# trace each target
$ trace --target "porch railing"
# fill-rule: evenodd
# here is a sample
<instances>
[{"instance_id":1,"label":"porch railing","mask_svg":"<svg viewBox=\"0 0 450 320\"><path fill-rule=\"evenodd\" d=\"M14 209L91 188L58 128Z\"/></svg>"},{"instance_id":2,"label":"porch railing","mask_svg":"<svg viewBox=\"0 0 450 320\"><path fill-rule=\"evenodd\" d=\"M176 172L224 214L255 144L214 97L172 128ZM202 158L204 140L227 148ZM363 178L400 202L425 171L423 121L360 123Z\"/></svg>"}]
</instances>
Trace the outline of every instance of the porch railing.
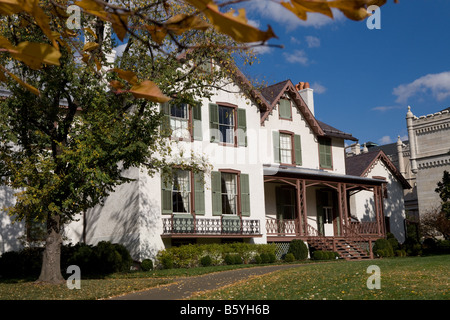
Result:
<instances>
[{"instance_id":1,"label":"porch railing","mask_svg":"<svg viewBox=\"0 0 450 320\"><path fill-rule=\"evenodd\" d=\"M299 234L299 232L298 221L294 219L278 219L267 217L266 218L266 230L268 235L286 235L286 236Z\"/></svg>"},{"instance_id":2,"label":"porch railing","mask_svg":"<svg viewBox=\"0 0 450 320\"><path fill-rule=\"evenodd\" d=\"M277 219L269 217L266 217L266 227L267 235L271 236L289 236L300 235L300 230L298 220L294 219ZM363 236L378 235L378 229L377 222L351 222L349 226L346 229L346 234L359 235ZM307 226L307 236L320 237L324 236L316 229L309 224Z\"/></svg>"},{"instance_id":3,"label":"porch railing","mask_svg":"<svg viewBox=\"0 0 450 320\"><path fill-rule=\"evenodd\" d=\"M163 235L178 235L182 234L195 235L256 235L261 235L260 225L260 221L255 219L248 219L236 217L201 218L188 217L184 216L180 217L173 216L173 217L162 219L163 225Z\"/></svg>"},{"instance_id":4,"label":"porch railing","mask_svg":"<svg viewBox=\"0 0 450 320\"><path fill-rule=\"evenodd\" d=\"M350 223L349 227L352 232L361 235L377 235L378 233L378 226L376 221L371 221L367 222L350 222Z\"/></svg>"}]
</instances>

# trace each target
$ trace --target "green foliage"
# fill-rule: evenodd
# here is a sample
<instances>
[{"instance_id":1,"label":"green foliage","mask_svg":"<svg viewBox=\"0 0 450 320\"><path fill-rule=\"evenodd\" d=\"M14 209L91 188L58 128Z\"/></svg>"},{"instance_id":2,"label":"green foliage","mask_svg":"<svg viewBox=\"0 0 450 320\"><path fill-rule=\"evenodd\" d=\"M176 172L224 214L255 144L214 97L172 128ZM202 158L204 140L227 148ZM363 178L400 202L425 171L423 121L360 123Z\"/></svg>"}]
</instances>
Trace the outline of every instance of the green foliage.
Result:
<instances>
[{"instance_id":1,"label":"green foliage","mask_svg":"<svg viewBox=\"0 0 450 320\"><path fill-rule=\"evenodd\" d=\"M256 264L260 264L262 263L262 259L260 255L256 255L254 258L254 260Z\"/></svg>"},{"instance_id":2,"label":"green foliage","mask_svg":"<svg viewBox=\"0 0 450 320\"><path fill-rule=\"evenodd\" d=\"M287 262L294 262L295 260L295 256L291 253L287 253L284 257L284 261Z\"/></svg>"},{"instance_id":3,"label":"green foliage","mask_svg":"<svg viewBox=\"0 0 450 320\"><path fill-rule=\"evenodd\" d=\"M327 251L317 250L313 252L313 259L316 260L333 260L340 255L337 252Z\"/></svg>"},{"instance_id":4,"label":"green foliage","mask_svg":"<svg viewBox=\"0 0 450 320\"><path fill-rule=\"evenodd\" d=\"M439 195L442 201L441 209L444 212L447 219L450 219L450 174L446 169L443 173L443 177L441 181L437 183L437 187L435 190Z\"/></svg>"},{"instance_id":5,"label":"green foliage","mask_svg":"<svg viewBox=\"0 0 450 320\"><path fill-rule=\"evenodd\" d=\"M289 246L288 253L292 253L294 256L296 260L303 260L307 259L308 255L308 249L305 243L301 240L300 240L295 239L291 241Z\"/></svg>"},{"instance_id":6,"label":"green foliage","mask_svg":"<svg viewBox=\"0 0 450 320\"><path fill-rule=\"evenodd\" d=\"M75 245L64 245L61 249L61 270L64 275L68 265L76 265L80 267L81 275L104 275L116 272L129 272L132 263L132 259L128 251L123 245L102 241L95 246L79 243ZM25 248L17 252L6 252L0 258L0 275L7 278L24 277L38 277L41 269L43 248Z\"/></svg>"},{"instance_id":7,"label":"green foliage","mask_svg":"<svg viewBox=\"0 0 450 320\"><path fill-rule=\"evenodd\" d=\"M203 257L202 257L200 261L201 265L205 267L207 267L211 265L212 264L212 260L210 256L208 255Z\"/></svg>"},{"instance_id":8,"label":"green foliage","mask_svg":"<svg viewBox=\"0 0 450 320\"><path fill-rule=\"evenodd\" d=\"M189 268L201 265L201 257L208 256L211 258L211 265L231 264L235 264L238 258L235 258L235 256L239 257L239 263L248 264L254 260L257 261L256 257L266 253L268 261L274 257L276 248L274 244L261 244L239 243L230 243L228 244L192 244L168 248L160 251L157 255L157 259L163 268L168 268L164 261L171 261L173 268Z\"/></svg>"},{"instance_id":9,"label":"green foliage","mask_svg":"<svg viewBox=\"0 0 450 320\"><path fill-rule=\"evenodd\" d=\"M394 256L394 252L391 243L386 239L380 239L376 240L374 245L373 252L380 257L390 257Z\"/></svg>"},{"instance_id":10,"label":"green foliage","mask_svg":"<svg viewBox=\"0 0 450 320\"><path fill-rule=\"evenodd\" d=\"M150 259L144 259L141 263L141 269L144 271L148 271L153 270L153 261Z\"/></svg>"}]
</instances>

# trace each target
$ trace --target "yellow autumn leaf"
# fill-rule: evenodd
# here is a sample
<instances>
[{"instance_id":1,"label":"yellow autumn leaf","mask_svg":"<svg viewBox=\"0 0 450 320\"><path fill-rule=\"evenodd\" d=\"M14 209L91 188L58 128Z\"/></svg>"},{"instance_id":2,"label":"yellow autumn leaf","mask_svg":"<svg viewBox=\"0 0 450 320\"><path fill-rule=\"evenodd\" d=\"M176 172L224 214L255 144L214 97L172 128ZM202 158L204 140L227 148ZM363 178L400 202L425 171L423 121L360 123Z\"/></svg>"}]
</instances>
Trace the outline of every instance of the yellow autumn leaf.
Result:
<instances>
[{"instance_id":1,"label":"yellow autumn leaf","mask_svg":"<svg viewBox=\"0 0 450 320\"><path fill-rule=\"evenodd\" d=\"M298 17L303 20L307 20L307 12L315 12L323 14L333 18L333 14L326 0L292 0L289 2L283 2L280 4L287 9L292 12Z\"/></svg>"},{"instance_id":2,"label":"yellow autumn leaf","mask_svg":"<svg viewBox=\"0 0 450 320\"><path fill-rule=\"evenodd\" d=\"M123 41L125 37L127 32L128 20L129 13L123 13L119 14L105 11L106 2L103 4L90 0L81 0L74 3L81 8L86 12L90 14L98 17L102 20L106 22L110 22L114 31L120 40Z\"/></svg>"},{"instance_id":3,"label":"yellow autumn leaf","mask_svg":"<svg viewBox=\"0 0 450 320\"><path fill-rule=\"evenodd\" d=\"M89 52L94 50L98 48L99 46L99 44L94 42L87 42L83 47L83 51Z\"/></svg>"},{"instance_id":4,"label":"yellow autumn leaf","mask_svg":"<svg viewBox=\"0 0 450 320\"><path fill-rule=\"evenodd\" d=\"M168 101L171 99L170 98L164 95L155 83L149 80L145 80L139 84L132 87L128 92L132 93L135 98L143 98L149 100L153 102L163 103Z\"/></svg>"},{"instance_id":5,"label":"yellow autumn leaf","mask_svg":"<svg viewBox=\"0 0 450 320\"><path fill-rule=\"evenodd\" d=\"M201 30L207 30L210 26L208 23L197 16L183 14L179 14L174 16L167 20L164 24L167 29L173 32L178 35L182 34L184 32L192 29Z\"/></svg>"},{"instance_id":6,"label":"yellow autumn leaf","mask_svg":"<svg viewBox=\"0 0 450 320\"><path fill-rule=\"evenodd\" d=\"M145 27L149 33L153 41L154 41L158 44L161 44L167 34L167 30L165 28L153 25L145 25Z\"/></svg>"},{"instance_id":7,"label":"yellow autumn leaf","mask_svg":"<svg viewBox=\"0 0 450 320\"><path fill-rule=\"evenodd\" d=\"M132 85L137 85L138 83L138 79L135 73L131 71L123 70L118 68L114 68L110 70L116 72L121 79L125 80L131 84Z\"/></svg>"},{"instance_id":8,"label":"yellow autumn leaf","mask_svg":"<svg viewBox=\"0 0 450 320\"><path fill-rule=\"evenodd\" d=\"M38 89L31 85L23 81L15 75L9 72L6 73L11 77L18 83L23 87L25 88L34 94L38 96L40 95L40 93Z\"/></svg>"},{"instance_id":9,"label":"yellow autumn leaf","mask_svg":"<svg viewBox=\"0 0 450 320\"><path fill-rule=\"evenodd\" d=\"M14 58L23 62L31 68L34 69L39 69L42 64L60 65L59 60L61 53L56 48L44 43L41 43L24 41L9 51Z\"/></svg>"},{"instance_id":10,"label":"yellow autumn leaf","mask_svg":"<svg viewBox=\"0 0 450 320\"><path fill-rule=\"evenodd\" d=\"M228 35L238 42L249 43L251 42L266 41L272 38L277 38L270 26L267 27L269 28L265 31L260 30L248 24L248 22L244 9L239 9L237 16L235 10L231 10L226 13L221 13L216 5L211 0L186 0L206 15L215 28L220 32Z\"/></svg>"},{"instance_id":11,"label":"yellow autumn leaf","mask_svg":"<svg viewBox=\"0 0 450 320\"><path fill-rule=\"evenodd\" d=\"M0 0L0 14L3 15L11 15L18 12L22 11L21 6L18 0Z\"/></svg>"},{"instance_id":12,"label":"yellow autumn leaf","mask_svg":"<svg viewBox=\"0 0 450 320\"><path fill-rule=\"evenodd\" d=\"M21 0L19 2L23 12L24 11L31 15L35 19L36 23L47 37L49 39L50 39L54 47L58 49L59 47L54 36L50 27L50 19L45 13L41 7L39 6L40 2L39 0Z\"/></svg>"}]
</instances>

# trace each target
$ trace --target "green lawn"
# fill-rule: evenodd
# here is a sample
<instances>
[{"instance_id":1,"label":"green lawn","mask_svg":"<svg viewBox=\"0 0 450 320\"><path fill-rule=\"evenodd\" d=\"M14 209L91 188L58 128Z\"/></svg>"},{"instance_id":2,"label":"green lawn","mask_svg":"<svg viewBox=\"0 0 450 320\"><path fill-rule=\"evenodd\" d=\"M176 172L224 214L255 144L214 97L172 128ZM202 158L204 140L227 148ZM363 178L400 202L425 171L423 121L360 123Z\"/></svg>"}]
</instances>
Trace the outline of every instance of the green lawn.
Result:
<instances>
[{"instance_id":1,"label":"green lawn","mask_svg":"<svg viewBox=\"0 0 450 320\"><path fill-rule=\"evenodd\" d=\"M307 265L297 268L285 270L241 282L232 286L197 296L196 299L225 300L229 299L276 300L282 299L293 300L353 300L357 299L374 300L417 299L450 300L449 286L450 268L450 255L441 256L396 258L364 261L356 261L341 263L331 263L315 265ZM366 272L369 265L376 265L380 268L381 278L381 289L368 290L367 281L370 275Z\"/></svg>"},{"instance_id":2,"label":"green lawn","mask_svg":"<svg viewBox=\"0 0 450 320\"><path fill-rule=\"evenodd\" d=\"M366 261L345 262L345 261L312 264L308 262L303 266L247 280L220 290L197 296L196 299L254 299L259 300L274 299L329 299L441 299L448 300L449 294L450 255L443 256L397 258ZM71 300L80 299L87 300L100 299L141 290L177 281L177 277L192 276L238 268L256 266L258 265L234 265L201 268L161 270L146 272L137 272L125 274L113 274L104 279L90 279L81 281L81 290L69 290L66 285L52 286L37 285L29 281L0 281L0 300L60 300L64 299ZM366 283L369 276L366 272L368 265L379 265L381 273L381 289L367 290Z\"/></svg>"}]
</instances>

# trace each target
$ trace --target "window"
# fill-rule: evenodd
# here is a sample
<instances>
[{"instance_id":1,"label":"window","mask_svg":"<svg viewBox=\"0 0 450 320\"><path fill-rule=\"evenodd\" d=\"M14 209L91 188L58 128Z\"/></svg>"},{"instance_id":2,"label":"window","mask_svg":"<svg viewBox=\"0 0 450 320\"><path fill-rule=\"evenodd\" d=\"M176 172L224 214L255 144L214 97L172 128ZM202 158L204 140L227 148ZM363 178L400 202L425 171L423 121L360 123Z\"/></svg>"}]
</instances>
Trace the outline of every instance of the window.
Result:
<instances>
[{"instance_id":1,"label":"window","mask_svg":"<svg viewBox=\"0 0 450 320\"><path fill-rule=\"evenodd\" d=\"M192 105L184 103L165 103L161 105L161 111L164 115L162 120L161 129L161 133L163 136L183 140L202 140L201 115L201 104L199 103Z\"/></svg>"},{"instance_id":2,"label":"window","mask_svg":"<svg viewBox=\"0 0 450 320\"><path fill-rule=\"evenodd\" d=\"M170 105L170 128L172 132L172 137L178 138L189 139L191 137L189 129L189 116L188 105L183 103L184 104Z\"/></svg>"},{"instance_id":3,"label":"window","mask_svg":"<svg viewBox=\"0 0 450 320\"><path fill-rule=\"evenodd\" d=\"M222 214L228 214L237 215L237 175L230 173L221 173L221 182L222 204Z\"/></svg>"},{"instance_id":4,"label":"window","mask_svg":"<svg viewBox=\"0 0 450 320\"><path fill-rule=\"evenodd\" d=\"M210 127L210 141L222 143L227 145L240 146L247 146L247 138L246 133L247 129L246 122L246 110L242 108L238 108L237 106L226 103L218 103L220 104L209 103Z\"/></svg>"},{"instance_id":5,"label":"window","mask_svg":"<svg viewBox=\"0 0 450 320\"><path fill-rule=\"evenodd\" d=\"M280 136L280 159L281 163L287 164L291 164L292 162L292 136L289 134L285 134L281 133Z\"/></svg>"},{"instance_id":6,"label":"window","mask_svg":"<svg viewBox=\"0 0 450 320\"><path fill-rule=\"evenodd\" d=\"M320 137L319 139L318 137L319 147L319 158L320 168L328 169L332 169L333 165L332 160L331 139L327 138Z\"/></svg>"},{"instance_id":7,"label":"window","mask_svg":"<svg viewBox=\"0 0 450 320\"><path fill-rule=\"evenodd\" d=\"M278 163L287 164L302 165L301 139L300 135L297 135L291 132L285 131L273 131L274 162Z\"/></svg>"},{"instance_id":8,"label":"window","mask_svg":"<svg viewBox=\"0 0 450 320\"><path fill-rule=\"evenodd\" d=\"M191 213L191 193L190 172L183 170L176 170L173 174L172 189L172 193L173 213Z\"/></svg>"},{"instance_id":9,"label":"window","mask_svg":"<svg viewBox=\"0 0 450 320\"><path fill-rule=\"evenodd\" d=\"M162 200L161 204L162 210L162 214L181 214L179 213L190 214L203 215L205 211L204 196L204 184L203 173L194 173L190 171L178 169L173 169L170 177L162 175L161 179L162 193Z\"/></svg>"},{"instance_id":10,"label":"window","mask_svg":"<svg viewBox=\"0 0 450 320\"><path fill-rule=\"evenodd\" d=\"M279 118L282 119L292 120L292 113L291 104L290 100L286 99L280 99L279 104Z\"/></svg>"},{"instance_id":11,"label":"window","mask_svg":"<svg viewBox=\"0 0 450 320\"><path fill-rule=\"evenodd\" d=\"M220 138L220 142L232 144L234 144L234 133L235 129L234 112L234 108L230 107L223 106L219 106L218 111L219 109L219 124Z\"/></svg>"},{"instance_id":12,"label":"window","mask_svg":"<svg viewBox=\"0 0 450 320\"><path fill-rule=\"evenodd\" d=\"M213 216L221 215L250 216L250 201L249 178L249 174L243 174L238 171L232 170L225 170L221 171L215 171L211 172L212 209Z\"/></svg>"}]
</instances>

